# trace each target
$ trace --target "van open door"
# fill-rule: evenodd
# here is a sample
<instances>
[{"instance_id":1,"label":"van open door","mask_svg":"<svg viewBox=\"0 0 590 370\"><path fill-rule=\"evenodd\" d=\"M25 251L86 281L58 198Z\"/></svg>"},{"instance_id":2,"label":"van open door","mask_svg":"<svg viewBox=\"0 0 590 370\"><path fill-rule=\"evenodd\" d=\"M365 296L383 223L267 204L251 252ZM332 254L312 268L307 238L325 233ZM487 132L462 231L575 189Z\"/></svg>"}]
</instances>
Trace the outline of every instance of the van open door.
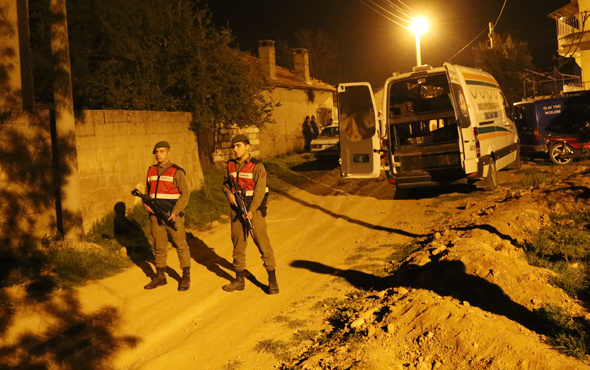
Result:
<instances>
[{"instance_id":1,"label":"van open door","mask_svg":"<svg viewBox=\"0 0 590 370\"><path fill-rule=\"evenodd\" d=\"M374 97L370 84L366 83L348 83L338 85L338 109L340 132L341 177L352 178L379 178L381 166L379 150L380 146Z\"/></svg>"},{"instance_id":2,"label":"van open door","mask_svg":"<svg viewBox=\"0 0 590 370\"><path fill-rule=\"evenodd\" d=\"M474 128L472 121L474 118L470 116L470 111L465 94L469 92L463 90L464 83L462 80L464 77L458 67L448 63L444 63L444 66L447 71L447 76L452 96L452 102L458 124L460 145L459 145L462 156L463 169L467 175L478 171L478 167L477 146Z\"/></svg>"}]
</instances>

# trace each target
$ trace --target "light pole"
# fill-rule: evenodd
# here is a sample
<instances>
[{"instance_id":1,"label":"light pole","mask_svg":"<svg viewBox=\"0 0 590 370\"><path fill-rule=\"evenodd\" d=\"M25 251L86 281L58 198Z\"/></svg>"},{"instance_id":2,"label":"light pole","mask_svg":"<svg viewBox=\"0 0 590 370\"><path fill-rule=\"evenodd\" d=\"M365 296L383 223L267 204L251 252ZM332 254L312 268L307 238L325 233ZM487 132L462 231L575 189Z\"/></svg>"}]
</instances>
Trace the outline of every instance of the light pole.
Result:
<instances>
[{"instance_id":1,"label":"light pole","mask_svg":"<svg viewBox=\"0 0 590 370\"><path fill-rule=\"evenodd\" d=\"M428 22L424 17L419 17L414 19L411 25L411 30L415 33L416 47L416 66L422 66L421 60L420 39L420 35L424 33L428 28Z\"/></svg>"}]
</instances>

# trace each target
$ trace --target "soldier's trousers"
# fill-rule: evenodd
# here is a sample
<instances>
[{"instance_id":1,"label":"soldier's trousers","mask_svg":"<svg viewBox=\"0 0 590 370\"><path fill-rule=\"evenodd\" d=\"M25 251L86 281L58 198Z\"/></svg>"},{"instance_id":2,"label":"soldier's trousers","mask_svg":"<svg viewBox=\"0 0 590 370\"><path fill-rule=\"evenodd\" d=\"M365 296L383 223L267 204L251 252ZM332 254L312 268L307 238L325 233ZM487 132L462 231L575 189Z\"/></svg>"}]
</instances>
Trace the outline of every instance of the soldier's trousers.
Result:
<instances>
[{"instance_id":1,"label":"soldier's trousers","mask_svg":"<svg viewBox=\"0 0 590 370\"><path fill-rule=\"evenodd\" d=\"M261 255L265 269L269 271L274 270L276 266L274 255L267 232L267 227L265 219L258 209L253 216L252 223L254 227L252 232L253 240ZM245 236L243 224L237 215L232 211L231 218L231 238L234 246L233 255L233 263L236 271L243 271L246 267L246 257L247 235Z\"/></svg>"},{"instance_id":2,"label":"soldier's trousers","mask_svg":"<svg viewBox=\"0 0 590 370\"><path fill-rule=\"evenodd\" d=\"M174 245L176 247L180 264L180 268L190 267L190 252L189 247L186 241L186 236L184 222L184 217L176 217L176 223L177 231L168 226L163 223L159 223L157 217L153 215L150 215L152 236L155 244L155 252L156 268L167 267L168 239L168 233L171 237Z\"/></svg>"}]
</instances>

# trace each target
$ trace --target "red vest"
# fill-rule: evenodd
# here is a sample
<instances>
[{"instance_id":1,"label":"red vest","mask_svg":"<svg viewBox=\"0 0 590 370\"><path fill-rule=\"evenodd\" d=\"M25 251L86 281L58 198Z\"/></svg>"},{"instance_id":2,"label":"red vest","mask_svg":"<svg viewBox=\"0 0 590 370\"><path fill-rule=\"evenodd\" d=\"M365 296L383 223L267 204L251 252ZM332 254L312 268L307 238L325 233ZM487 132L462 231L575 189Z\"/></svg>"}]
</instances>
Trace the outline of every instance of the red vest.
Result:
<instances>
[{"instance_id":1,"label":"red vest","mask_svg":"<svg viewBox=\"0 0 590 370\"><path fill-rule=\"evenodd\" d=\"M255 184L253 177L254 168L257 162L251 160L247 163L244 166L238 173L236 169L236 161L231 159L228 163L228 175L232 177L236 180L238 186L245 191L245 196L252 197L254 192Z\"/></svg>"},{"instance_id":2,"label":"red vest","mask_svg":"<svg viewBox=\"0 0 590 370\"><path fill-rule=\"evenodd\" d=\"M254 168L259 161L253 158L238 172L236 169L236 160L231 160L227 162L228 170L228 175L234 178L237 182L237 186L244 190L246 198L247 207L249 207L253 197L256 184L253 177ZM265 188L265 196L259 208L264 218L267 212L267 202L269 191L268 187ZM230 189L235 192L236 189Z\"/></svg>"},{"instance_id":3,"label":"red vest","mask_svg":"<svg viewBox=\"0 0 590 370\"><path fill-rule=\"evenodd\" d=\"M160 175L158 175L158 165L151 166L148 170L147 178L148 194L153 199L166 210L171 210L180 196L178 188L174 186L174 177L177 171L180 170L184 171L183 169L173 164Z\"/></svg>"}]
</instances>

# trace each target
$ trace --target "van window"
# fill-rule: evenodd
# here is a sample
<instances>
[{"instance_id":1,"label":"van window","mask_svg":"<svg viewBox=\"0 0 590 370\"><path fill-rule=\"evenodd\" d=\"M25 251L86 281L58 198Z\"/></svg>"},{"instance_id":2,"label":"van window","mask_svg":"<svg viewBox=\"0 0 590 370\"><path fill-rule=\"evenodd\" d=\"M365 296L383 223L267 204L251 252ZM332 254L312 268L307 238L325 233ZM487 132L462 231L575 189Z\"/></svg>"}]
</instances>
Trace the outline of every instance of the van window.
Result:
<instances>
[{"instance_id":1,"label":"van window","mask_svg":"<svg viewBox=\"0 0 590 370\"><path fill-rule=\"evenodd\" d=\"M390 105L390 118L395 117L435 112L447 110L453 110L450 97L450 91L446 74L442 73L417 77L413 77L393 82L390 86L389 95Z\"/></svg>"}]
</instances>

